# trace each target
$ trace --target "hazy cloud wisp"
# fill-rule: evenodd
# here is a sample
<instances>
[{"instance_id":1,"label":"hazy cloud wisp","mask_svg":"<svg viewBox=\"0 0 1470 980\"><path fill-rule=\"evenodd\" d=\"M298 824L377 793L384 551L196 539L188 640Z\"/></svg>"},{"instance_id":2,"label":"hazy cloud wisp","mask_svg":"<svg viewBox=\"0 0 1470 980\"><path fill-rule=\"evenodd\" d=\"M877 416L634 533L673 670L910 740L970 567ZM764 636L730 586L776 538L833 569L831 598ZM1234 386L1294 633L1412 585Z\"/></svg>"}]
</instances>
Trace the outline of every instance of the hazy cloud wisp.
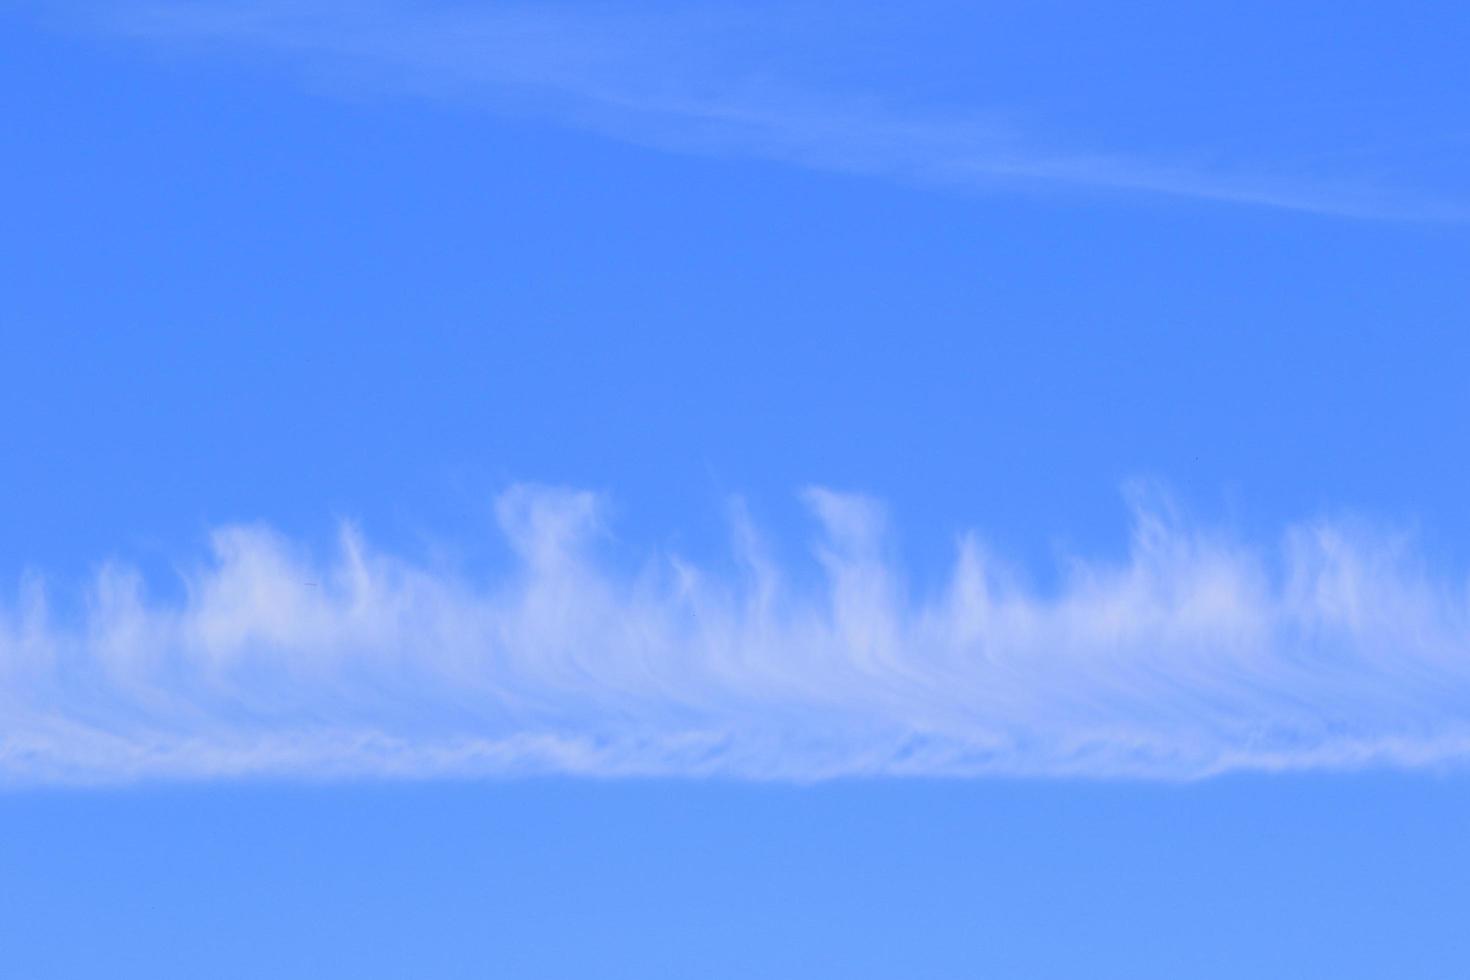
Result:
<instances>
[{"instance_id":1,"label":"hazy cloud wisp","mask_svg":"<svg viewBox=\"0 0 1470 980\"><path fill-rule=\"evenodd\" d=\"M729 36L760 34L750 15L692 10L654 15L604 6L576 10L564 5L485 5L450 9L389 4L212 0L202 3L119 3L87 17L112 31L157 43L212 45L266 52L322 76L352 77L348 85L471 101L599 132L626 141L684 152L719 153L782 161L813 169L882 177L965 190L1083 191L1156 195L1367 219L1463 222L1467 209L1455 203L1345 180L1137 158L1118 152L1044 146L999 119L994 111L937 115L895 105L876 93L853 96L820 93L782 82L778 67L729 55Z\"/></svg>"}]
</instances>

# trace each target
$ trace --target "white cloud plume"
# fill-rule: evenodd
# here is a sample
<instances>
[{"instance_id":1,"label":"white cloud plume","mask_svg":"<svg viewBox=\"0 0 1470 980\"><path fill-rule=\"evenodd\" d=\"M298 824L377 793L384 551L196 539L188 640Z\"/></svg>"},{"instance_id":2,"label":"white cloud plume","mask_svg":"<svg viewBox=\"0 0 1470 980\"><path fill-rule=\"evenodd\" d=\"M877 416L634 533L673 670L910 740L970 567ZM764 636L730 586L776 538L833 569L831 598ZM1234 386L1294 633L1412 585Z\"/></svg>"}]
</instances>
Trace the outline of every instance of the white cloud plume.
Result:
<instances>
[{"instance_id":1,"label":"white cloud plume","mask_svg":"<svg viewBox=\"0 0 1470 980\"><path fill-rule=\"evenodd\" d=\"M1222 165L1207 151L1203 160L1164 162L1113 152L1049 146L1029 138L992 111L939 115L903 108L880 97L827 95L781 82L780 69L732 39L760 37L775 10L675 9L652 14L610 5L576 8L563 4L410 5L372 0L208 0L197 2L128 0L104 5L82 4L90 19L120 33L157 42L261 51L318 75L399 92L467 100L509 111L532 114L639 144L686 152L716 153L775 160L815 169L882 177L972 191L1014 190L1137 193L1357 218L1460 222L1470 215L1462 204L1342 179Z\"/></svg>"},{"instance_id":2,"label":"white cloud plume","mask_svg":"<svg viewBox=\"0 0 1470 980\"><path fill-rule=\"evenodd\" d=\"M34 581L0 611L0 779L15 784L252 776L466 777L528 773L695 776L798 780L857 775L1193 778L1223 771L1457 765L1470 758L1470 587L1427 574L1404 541L1324 522L1289 529L1279 548L1252 548L1145 508L1136 509L1130 553L1120 562L1072 560L1056 588L1032 588L989 556L974 536L961 537L952 574L934 594L915 595L885 553L881 509L870 500L814 489L805 496L819 526L817 584L769 559L747 518L735 517L736 571L719 571L665 555L627 573L595 557L603 503L590 493L517 486L499 498L498 520L516 558L510 570L483 582L374 550L350 527L325 559L262 527L228 527L212 535L210 561L186 574L179 599L152 598L138 573L113 564L99 570L81 612L56 614Z\"/></svg>"}]
</instances>

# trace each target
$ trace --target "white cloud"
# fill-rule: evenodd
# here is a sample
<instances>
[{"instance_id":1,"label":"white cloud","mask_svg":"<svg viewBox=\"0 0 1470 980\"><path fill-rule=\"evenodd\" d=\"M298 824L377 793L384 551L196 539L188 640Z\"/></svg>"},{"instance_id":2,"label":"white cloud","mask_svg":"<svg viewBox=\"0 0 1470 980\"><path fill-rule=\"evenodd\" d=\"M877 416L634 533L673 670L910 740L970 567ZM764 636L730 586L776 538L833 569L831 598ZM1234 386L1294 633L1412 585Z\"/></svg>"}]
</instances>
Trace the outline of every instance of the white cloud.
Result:
<instances>
[{"instance_id":1,"label":"white cloud","mask_svg":"<svg viewBox=\"0 0 1470 980\"><path fill-rule=\"evenodd\" d=\"M817 489L805 495L818 524L819 586L773 563L744 515L734 519L738 571L721 572L665 555L630 573L599 562L594 552L604 507L593 494L518 486L499 499L498 518L516 559L509 572L483 582L376 551L349 527L326 559L262 527L229 527L212 535L210 561L187 574L180 599L152 598L139 575L115 564L100 569L80 613L54 614L33 580L0 613L0 779L14 784L268 775L300 778L477 776L529 773L696 776L805 780L847 775L1193 778L1223 771L1457 765L1470 758L1470 588L1425 573L1404 541L1326 522L1291 528L1277 549L1252 548L1149 509L1136 509L1131 549L1123 561L1072 560L1055 590L1033 589L990 557L973 534L961 537L953 573L933 595L914 595L884 549L882 510L870 500Z\"/></svg>"},{"instance_id":2,"label":"white cloud","mask_svg":"<svg viewBox=\"0 0 1470 980\"><path fill-rule=\"evenodd\" d=\"M1184 157L1172 164L1115 152L1044 145L999 120L993 108L962 115L921 112L878 97L822 94L782 82L779 68L737 50L731 39L757 37L773 11L665 10L656 16L604 5L579 9L557 4L452 6L316 0L207 0L201 3L128 1L89 15L116 32L151 41L261 51L341 86L465 100L504 111L535 115L628 141L683 152L716 153L775 160L815 169L883 177L968 191L1080 191L1144 194L1361 218L1461 222L1468 214L1461 204L1344 180L1257 169L1233 169Z\"/></svg>"}]
</instances>

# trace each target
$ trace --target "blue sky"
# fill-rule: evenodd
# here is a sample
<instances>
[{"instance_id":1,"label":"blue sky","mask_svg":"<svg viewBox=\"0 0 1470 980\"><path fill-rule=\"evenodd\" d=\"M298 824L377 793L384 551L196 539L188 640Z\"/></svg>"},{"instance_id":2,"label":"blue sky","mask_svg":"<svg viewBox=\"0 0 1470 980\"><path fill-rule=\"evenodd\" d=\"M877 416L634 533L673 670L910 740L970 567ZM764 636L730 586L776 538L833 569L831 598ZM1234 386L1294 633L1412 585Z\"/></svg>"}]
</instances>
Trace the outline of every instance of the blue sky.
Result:
<instances>
[{"instance_id":1,"label":"blue sky","mask_svg":"<svg viewBox=\"0 0 1470 980\"><path fill-rule=\"evenodd\" d=\"M716 973L858 976L1450 975L1465 954L1447 913L1464 901L1464 761L1470 753L1470 559L1467 289L1470 17L1447 5L919 5L125 2L0 3L0 204L0 411L0 842L5 929L26 975L347 972L557 976Z\"/></svg>"}]
</instances>

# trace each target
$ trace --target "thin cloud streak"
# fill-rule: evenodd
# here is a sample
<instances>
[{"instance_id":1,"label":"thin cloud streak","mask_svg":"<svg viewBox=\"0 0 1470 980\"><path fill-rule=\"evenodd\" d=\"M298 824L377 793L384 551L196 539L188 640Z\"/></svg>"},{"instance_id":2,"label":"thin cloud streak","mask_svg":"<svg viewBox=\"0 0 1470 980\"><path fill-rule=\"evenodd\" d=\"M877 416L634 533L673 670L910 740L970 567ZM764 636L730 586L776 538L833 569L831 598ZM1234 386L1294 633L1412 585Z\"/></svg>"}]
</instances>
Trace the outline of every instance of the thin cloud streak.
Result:
<instances>
[{"instance_id":1,"label":"thin cloud streak","mask_svg":"<svg viewBox=\"0 0 1470 980\"><path fill-rule=\"evenodd\" d=\"M971 192L1094 193L1139 194L1375 220L1462 222L1470 212L1462 204L1345 181L1227 170L1216 165L1167 164L1114 153L1045 148L991 115L939 116L903 109L878 99L824 95L780 84L771 65L732 63L721 37L752 27L705 13L642 15L548 5L428 10L380 4L303 3L122 4L89 16L112 31L148 41L265 52L340 86L463 100L506 112L531 115L629 142L680 152L732 155Z\"/></svg>"},{"instance_id":2,"label":"thin cloud streak","mask_svg":"<svg viewBox=\"0 0 1470 980\"><path fill-rule=\"evenodd\" d=\"M1470 587L1426 573L1406 542L1325 521L1290 528L1274 548L1253 547L1185 524L1162 509L1135 508L1130 552L1121 561L1070 560L1058 588L1037 590L965 534L948 580L932 594L916 595L886 555L882 509L869 499L814 488L804 496L817 524L818 581L773 561L747 517L734 512L732 565L714 568L662 554L627 572L597 560L605 503L588 492L517 486L498 499L499 525L515 561L501 576L479 581L379 551L346 527L334 554L322 558L262 526L215 531L209 562L186 573L180 599L152 598L137 572L112 564L99 570L81 613L59 616L34 581L0 612L0 781L15 785L257 777L313 779L482 777L545 774L730 778L799 781L858 776L1192 779L1224 772L1458 766L1470 759Z\"/></svg>"}]
</instances>

